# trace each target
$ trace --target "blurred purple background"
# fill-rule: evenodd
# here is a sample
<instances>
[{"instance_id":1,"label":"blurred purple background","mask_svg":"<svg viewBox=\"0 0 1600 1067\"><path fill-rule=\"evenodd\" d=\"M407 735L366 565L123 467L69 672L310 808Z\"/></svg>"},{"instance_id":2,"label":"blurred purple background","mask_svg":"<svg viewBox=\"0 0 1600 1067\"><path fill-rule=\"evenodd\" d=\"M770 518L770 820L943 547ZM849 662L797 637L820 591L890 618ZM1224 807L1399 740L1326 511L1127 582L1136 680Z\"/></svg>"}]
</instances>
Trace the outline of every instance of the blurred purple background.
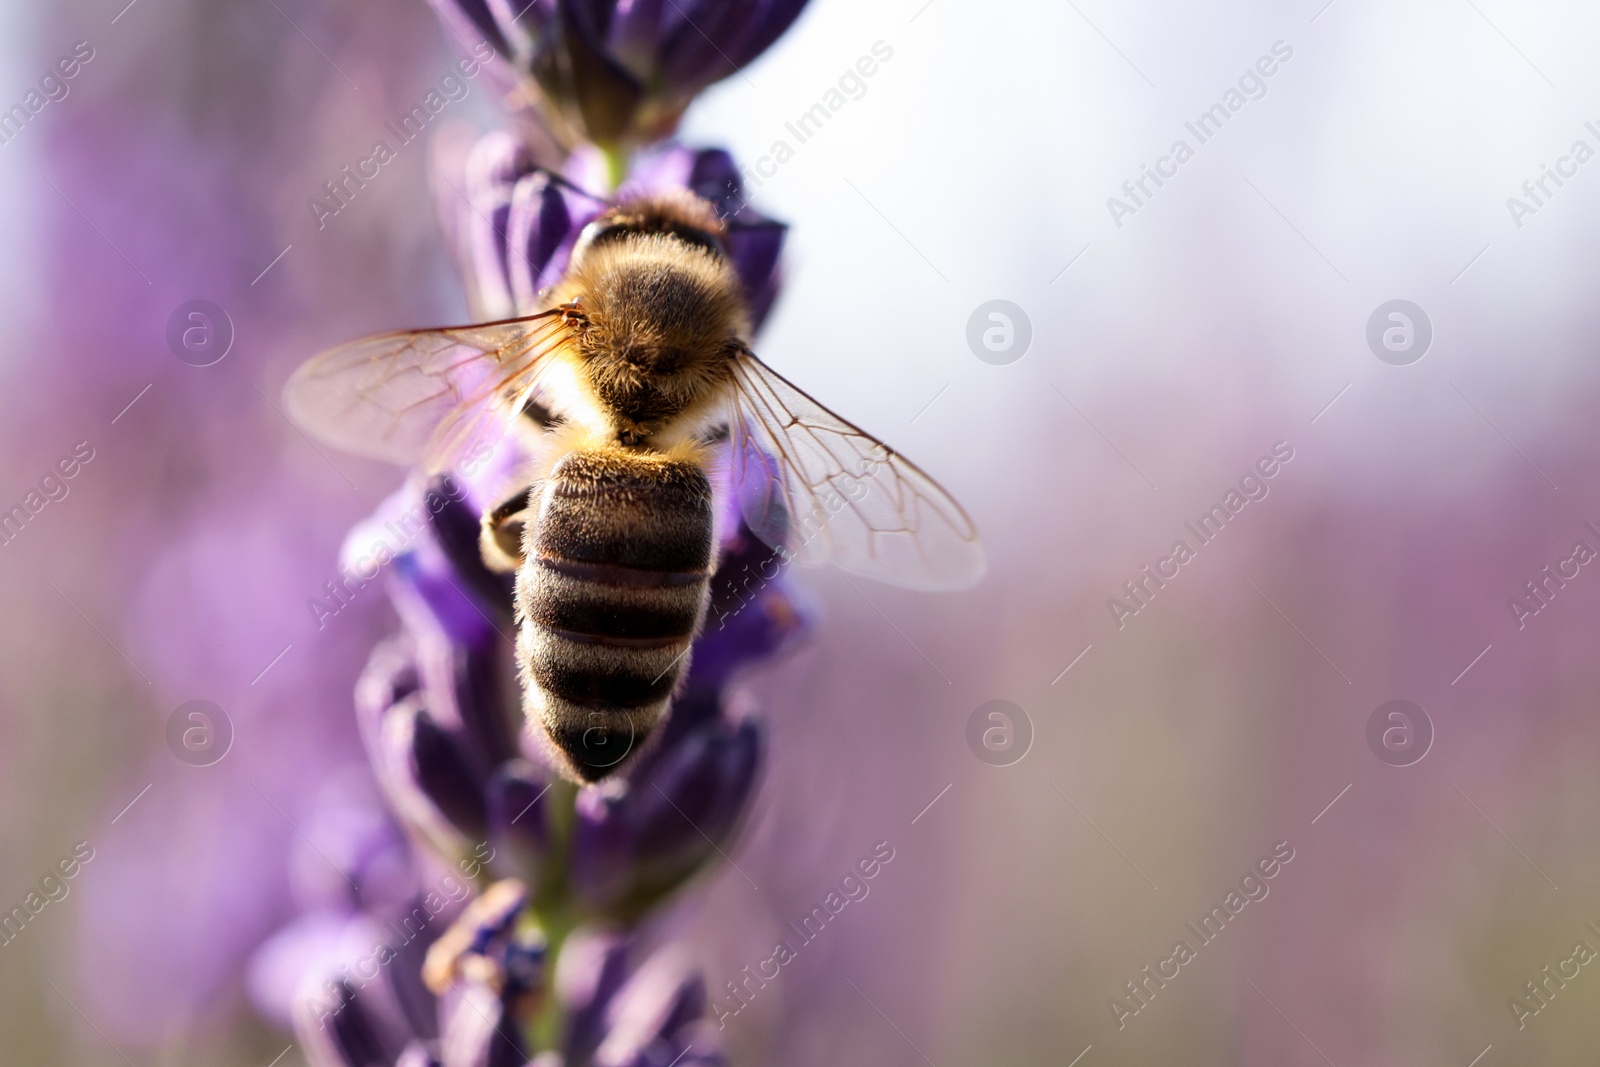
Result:
<instances>
[{"instance_id":1,"label":"blurred purple background","mask_svg":"<svg viewBox=\"0 0 1600 1067\"><path fill-rule=\"evenodd\" d=\"M1582 941L1600 952L1600 722L1600 572L1585 565L1521 628L1506 602L1600 527L1599 371L1592 355L1600 169L1583 165L1518 224L1505 203L1590 133L1599 16L1577 5L1237 3L1204 10L1027 3L985 13L944 0L861 10L817 0L788 37L692 110L683 134L760 166L750 200L791 224L787 285L758 347L778 369L926 466L971 508L990 546L990 578L962 595L914 595L825 572L803 575L824 617L809 648L752 683L772 728L768 778L734 859L670 918L719 995L881 841L895 858L725 1031L734 1063L1229 1063L1588 1063L1599 1038L1600 973L1585 965L1521 1026L1508 1003ZM343 534L399 483L400 472L314 449L274 408L285 376L307 354L364 332L454 320L467 313L435 214L424 143L411 144L320 230L307 203L437 80L456 56L420 2L230 5L141 0L0 13L0 105L10 107L81 40L94 57L0 149L4 229L0 511L19 503L81 441L94 455L0 552L7 620L0 648L0 911L18 905L81 840L94 855L0 952L0 1043L15 1062L267 1065L291 1037L252 1012L246 980L254 950L296 912L337 891L324 855L352 835L311 812L369 788L349 696L370 646L394 621L376 589L319 628L306 602L334 577ZM1294 458L1123 627L1106 607L1281 440ZM1293 56L1119 226L1107 206L1281 40ZM166 747L167 717L191 698L221 705L236 733L224 760L189 767ZM167 349L168 316L194 298L224 307L236 337L220 363L190 367ZM994 698L1019 704L1035 734L1025 759L993 767L968 750L968 716ZM1419 704L1435 735L1420 763L1392 767L1368 748L1367 719L1391 698ZM1368 317L1397 297L1421 305L1435 334L1420 362L1394 367L1368 350ZM1031 320L1032 346L1009 365L982 363L967 344L968 316L994 298L1015 302ZM1203 948L1187 931L1281 841L1295 857ZM803 145L788 128L880 42L892 53ZM1183 938L1198 952L1121 1028L1109 1003ZM481 80L437 119L465 136L498 121L495 88Z\"/></svg>"}]
</instances>

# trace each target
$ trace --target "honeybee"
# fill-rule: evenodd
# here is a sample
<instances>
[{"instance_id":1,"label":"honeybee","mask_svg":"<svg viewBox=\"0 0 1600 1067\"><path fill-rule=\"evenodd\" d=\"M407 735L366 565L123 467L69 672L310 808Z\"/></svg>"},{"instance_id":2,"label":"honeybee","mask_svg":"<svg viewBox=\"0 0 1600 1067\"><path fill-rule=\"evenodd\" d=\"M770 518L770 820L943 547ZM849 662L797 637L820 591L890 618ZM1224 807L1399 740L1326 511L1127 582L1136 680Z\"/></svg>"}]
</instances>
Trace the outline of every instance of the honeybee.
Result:
<instances>
[{"instance_id":1,"label":"honeybee","mask_svg":"<svg viewBox=\"0 0 1600 1067\"><path fill-rule=\"evenodd\" d=\"M757 358L746 341L750 326L739 283L726 252L725 226L707 200L680 193L636 198L612 206L581 232L564 278L542 296L544 311L506 321L384 334L338 347L301 366L285 388L290 412L302 426L337 447L365 456L444 472L454 459L515 427L535 456L512 497L483 516L481 547L487 565L515 573L516 648L527 722L560 771L579 783L596 783L635 757L666 716L707 609L723 494L734 494L747 527L788 561L830 560L844 569L917 589L959 588L977 580L985 564L974 525L962 507L917 466L816 402Z\"/></svg>"}]
</instances>

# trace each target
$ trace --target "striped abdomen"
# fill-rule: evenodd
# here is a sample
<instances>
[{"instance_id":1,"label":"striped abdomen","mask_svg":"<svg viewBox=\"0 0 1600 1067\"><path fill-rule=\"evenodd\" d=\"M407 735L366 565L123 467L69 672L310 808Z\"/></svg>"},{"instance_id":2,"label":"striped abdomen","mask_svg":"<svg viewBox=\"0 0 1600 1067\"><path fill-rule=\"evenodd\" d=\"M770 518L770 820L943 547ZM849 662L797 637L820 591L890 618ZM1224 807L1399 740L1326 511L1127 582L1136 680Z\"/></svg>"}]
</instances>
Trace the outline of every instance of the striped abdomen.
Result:
<instances>
[{"instance_id":1,"label":"striped abdomen","mask_svg":"<svg viewBox=\"0 0 1600 1067\"><path fill-rule=\"evenodd\" d=\"M640 747L666 712L703 613L709 582L713 539L711 486L703 470L695 463L621 449L574 450L558 463L539 493L535 517L525 530L525 561L518 573L516 595L520 623L518 645L530 720L537 718L569 771L586 782L604 778Z\"/></svg>"}]
</instances>

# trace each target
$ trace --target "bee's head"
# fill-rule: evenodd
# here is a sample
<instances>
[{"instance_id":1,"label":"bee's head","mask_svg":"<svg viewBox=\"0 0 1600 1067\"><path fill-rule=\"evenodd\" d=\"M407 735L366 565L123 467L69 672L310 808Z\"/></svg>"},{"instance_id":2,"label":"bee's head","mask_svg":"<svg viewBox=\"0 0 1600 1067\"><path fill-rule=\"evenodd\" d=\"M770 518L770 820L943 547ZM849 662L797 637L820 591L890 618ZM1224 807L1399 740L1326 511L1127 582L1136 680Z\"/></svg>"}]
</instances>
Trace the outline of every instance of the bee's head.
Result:
<instances>
[{"instance_id":1,"label":"bee's head","mask_svg":"<svg viewBox=\"0 0 1600 1067\"><path fill-rule=\"evenodd\" d=\"M575 346L598 399L615 414L620 441L637 443L711 392L728 377L731 358L748 326L737 276L720 249L720 237L698 226L682 229L682 217L657 210L663 203L673 207L704 206L703 224L716 224L708 203L692 199L629 203L596 221L578 247L561 295L578 302L583 314Z\"/></svg>"}]
</instances>

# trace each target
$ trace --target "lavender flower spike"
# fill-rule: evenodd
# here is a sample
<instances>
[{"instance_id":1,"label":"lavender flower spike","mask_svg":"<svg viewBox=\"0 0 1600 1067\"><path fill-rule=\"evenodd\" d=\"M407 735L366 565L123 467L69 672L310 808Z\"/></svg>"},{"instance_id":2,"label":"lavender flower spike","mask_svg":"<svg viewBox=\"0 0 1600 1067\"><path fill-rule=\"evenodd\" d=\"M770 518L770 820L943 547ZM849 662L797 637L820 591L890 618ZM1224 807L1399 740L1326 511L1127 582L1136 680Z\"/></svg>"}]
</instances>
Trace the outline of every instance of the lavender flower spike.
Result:
<instances>
[{"instance_id":1,"label":"lavender flower spike","mask_svg":"<svg viewBox=\"0 0 1600 1067\"><path fill-rule=\"evenodd\" d=\"M752 804L766 754L765 729L755 718L729 713L740 673L788 648L809 626L810 614L792 592L777 553L753 535L728 498L710 558L709 603L666 721L604 786L583 788L557 775L525 718L516 682L517 614L512 577L486 568L479 544L480 518L526 484L533 459L522 437L511 433L429 483L414 477L351 534L344 551L354 560L377 560L402 629L374 650L355 697L362 740L393 819L376 818L402 868L389 894L320 906L286 926L262 955L259 984L278 1017L290 1015L313 1067L725 1067L703 980L670 946L647 957L635 950L653 913L732 844ZM746 204L739 169L728 152L662 143L698 92L755 59L798 15L806 0L430 0L470 47L486 42L496 51L490 72L521 88L520 126L439 153L435 171L445 232L463 272L474 317L487 321L532 314L545 306L585 228L615 204L654 194L688 192L708 203L721 224L711 228L736 273L751 327L760 326L777 295L785 227ZM294 995L283 995L290 974L304 975Z\"/></svg>"},{"instance_id":2,"label":"lavender flower spike","mask_svg":"<svg viewBox=\"0 0 1600 1067\"><path fill-rule=\"evenodd\" d=\"M505 64L531 86L530 96L549 132L569 148L585 141L620 152L670 136L691 100L707 86L738 71L765 51L792 23L806 4L803 0L431 0L443 20L467 47L487 40Z\"/></svg>"}]
</instances>

